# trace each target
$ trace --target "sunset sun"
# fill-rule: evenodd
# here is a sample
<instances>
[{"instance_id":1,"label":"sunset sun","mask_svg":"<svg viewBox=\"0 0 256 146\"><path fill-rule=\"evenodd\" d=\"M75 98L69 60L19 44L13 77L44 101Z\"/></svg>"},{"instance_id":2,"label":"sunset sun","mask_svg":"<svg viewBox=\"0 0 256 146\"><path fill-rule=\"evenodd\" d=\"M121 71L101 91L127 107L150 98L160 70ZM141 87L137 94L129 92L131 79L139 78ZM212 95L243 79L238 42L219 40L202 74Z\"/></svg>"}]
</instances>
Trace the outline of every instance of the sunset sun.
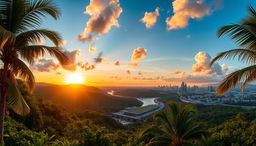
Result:
<instances>
[{"instance_id":1,"label":"sunset sun","mask_svg":"<svg viewBox=\"0 0 256 146\"><path fill-rule=\"evenodd\" d=\"M65 83L66 81L66 84L83 84L85 81L83 76L79 73L73 72L75 73L71 73L67 75L66 79Z\"/></svg>"}]
</instances>

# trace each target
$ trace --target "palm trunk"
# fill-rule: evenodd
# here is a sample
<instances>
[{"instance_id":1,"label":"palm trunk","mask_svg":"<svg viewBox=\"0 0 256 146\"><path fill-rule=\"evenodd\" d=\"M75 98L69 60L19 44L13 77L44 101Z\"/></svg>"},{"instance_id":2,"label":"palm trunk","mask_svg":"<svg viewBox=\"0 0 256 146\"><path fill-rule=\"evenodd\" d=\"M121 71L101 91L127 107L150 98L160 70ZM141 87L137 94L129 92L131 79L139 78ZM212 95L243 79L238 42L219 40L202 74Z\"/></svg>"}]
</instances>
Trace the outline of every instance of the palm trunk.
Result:
<instances>
[{"instance_id":1,"label":"palm trunk","mask_svg":"<svg viewBox=\"0 0 256 146\"><path fill-rule=\"evenodd\" d=\"M8 88L3 86L1 90L1 94L0 105L0 144L3 144L4 142L3 138L4 132L4 127L5 111L6 104L7 92L8 94L7 90Z\"/></svg>"},{"instance_id":2,"label":"palm trunk","mask_svg":"<svg viewBox=\"0 0 256 146\"><path fill-rule=\"evenodd\" d=\"M9 86L6 80L7 78L8 66L6 62L4 65L4 66L0 79L1 83L0 81L0 88L1 86L0 91L0 145L4 144L4 138L3 140L4 130L4 125L6 104L7 99L8 95L8 92Z\"/></svg>"}]
</instances>

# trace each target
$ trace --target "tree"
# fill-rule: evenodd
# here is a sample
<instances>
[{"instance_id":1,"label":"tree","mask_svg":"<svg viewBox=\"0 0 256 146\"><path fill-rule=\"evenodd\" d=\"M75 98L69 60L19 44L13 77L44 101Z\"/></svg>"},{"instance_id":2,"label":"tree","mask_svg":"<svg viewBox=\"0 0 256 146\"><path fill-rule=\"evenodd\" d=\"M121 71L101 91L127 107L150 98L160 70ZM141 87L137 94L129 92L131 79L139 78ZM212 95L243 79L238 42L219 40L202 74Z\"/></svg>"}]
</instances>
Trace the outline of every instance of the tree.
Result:
<instances>
[{"instance_id":1,"label":"tree","mask_svg":"<svg viewBox=\"0 0 256 146\"><path fill-rule=\"evenodd\" d=\"M220 53L211 61L210 66L214 64L217 60L225 58L228 59L234 59L236 56L239 62L240 60L241 62L250 64L251 65L240 70L238 70L226 76L225 78L216 89L216 94L218 95L222 95L242 81L243 81L241 88L243 92L247 84L255 80L256 78L256 11L250 6L249 5L248 10L250 15L245 18L238 24L227 25L222 27L218 30L218 37L222 37L220 36L227 34L231 39L235 41L240 48L238 49L234 49Z\"/></svg>"},{"instance_id":2,"label":"tree","mask_svg":"<svg viewBox=\"0 0 256 146\"><path fill-rule=\"evenodd\" d=\"M0 102L0 143L3 143L3 139L4 123L6 104L8 104L13 111L20 115L25 115L29 113L30 109L23 98L17 86L16 77L20 78L24 80L32 93L34 86L34 82L35 82L33 74L27 65L24 61L30 64L33 64L34 60L47 54L54 56L61 62L59 63L65 63L66 59L67 59L61 48L62 38L57 32L45 29L38 29L38 28L42 22L42 17L50 16L55 19L58 19L60 15L60 11L52 0L0 0L0 58L2 65L0 65L0 83L1 89L0 93L1 97ZM50 46L34 44L39 41L43 38L50 40L55 46Z\"/></svg>"},{"instance_id":3,"label":"tree","mask_svg":"<svg viewBox=\"0 0 256 146\"><path fill-rule=\"evenodd\" d=\"M174 103L170 103L167 108L166 111L161 111L160 113L156 114L155 119L159 120L161 125L153 126L145 130L141 133L141 137L140 139L146 143L147 143L147 146L156 146L160 145L163 146L168 145L177 146L181 146L201 137L206 134L206 130L203 124L197 121L196 118L196 112L195 108L189 105L184 106L180 104Z\"/></svg>"}]
</instances>

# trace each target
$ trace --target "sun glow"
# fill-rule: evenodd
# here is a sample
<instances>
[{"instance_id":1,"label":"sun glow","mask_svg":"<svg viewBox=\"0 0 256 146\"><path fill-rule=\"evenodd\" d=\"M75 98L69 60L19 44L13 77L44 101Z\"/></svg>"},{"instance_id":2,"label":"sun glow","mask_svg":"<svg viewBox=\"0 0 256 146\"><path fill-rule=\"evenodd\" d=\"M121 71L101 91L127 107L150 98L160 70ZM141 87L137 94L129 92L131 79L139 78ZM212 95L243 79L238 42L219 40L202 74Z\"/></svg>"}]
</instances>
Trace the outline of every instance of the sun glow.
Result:
<instances>
[{"instance_id":1,"label":"sun glow","mask_svg":"<svg viewBox=\"0 0 256 146\"><path fill-rule=\"evenodd\" d=\"M80 73L74 72L72 73L67 75L66 80L66 84L83 84L85 81L83 77Z\"/></svg>"}]
</instances>

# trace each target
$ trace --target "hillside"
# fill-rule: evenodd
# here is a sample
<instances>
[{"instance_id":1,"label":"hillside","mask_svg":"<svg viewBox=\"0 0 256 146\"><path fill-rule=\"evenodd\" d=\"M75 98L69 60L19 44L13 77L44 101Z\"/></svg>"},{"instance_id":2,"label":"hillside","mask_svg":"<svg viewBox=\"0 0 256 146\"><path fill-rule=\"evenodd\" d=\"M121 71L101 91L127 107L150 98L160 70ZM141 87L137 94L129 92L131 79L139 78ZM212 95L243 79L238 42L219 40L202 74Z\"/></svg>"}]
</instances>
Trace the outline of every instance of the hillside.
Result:
<instances>
[{"instance_id":1,"label":"hillside","mask_svg":"<svg viewBox=\"0 0 256 146\"><path fill-rule=\"evenodd\" d=\"M37 85L34 94L36 95L35 96L41 99L51 101L49 102L54 102L58 104L66 106L72 110L76 111L79 110L87 109L105 112L108 112L117 111L124 108L128 106L137 106L142 104L141 102L136 99L132 98L130 98L118 97L105 94L103 91L95 87L83 85L57 85L41 83Z\"/></svg>"}]
</instances>

